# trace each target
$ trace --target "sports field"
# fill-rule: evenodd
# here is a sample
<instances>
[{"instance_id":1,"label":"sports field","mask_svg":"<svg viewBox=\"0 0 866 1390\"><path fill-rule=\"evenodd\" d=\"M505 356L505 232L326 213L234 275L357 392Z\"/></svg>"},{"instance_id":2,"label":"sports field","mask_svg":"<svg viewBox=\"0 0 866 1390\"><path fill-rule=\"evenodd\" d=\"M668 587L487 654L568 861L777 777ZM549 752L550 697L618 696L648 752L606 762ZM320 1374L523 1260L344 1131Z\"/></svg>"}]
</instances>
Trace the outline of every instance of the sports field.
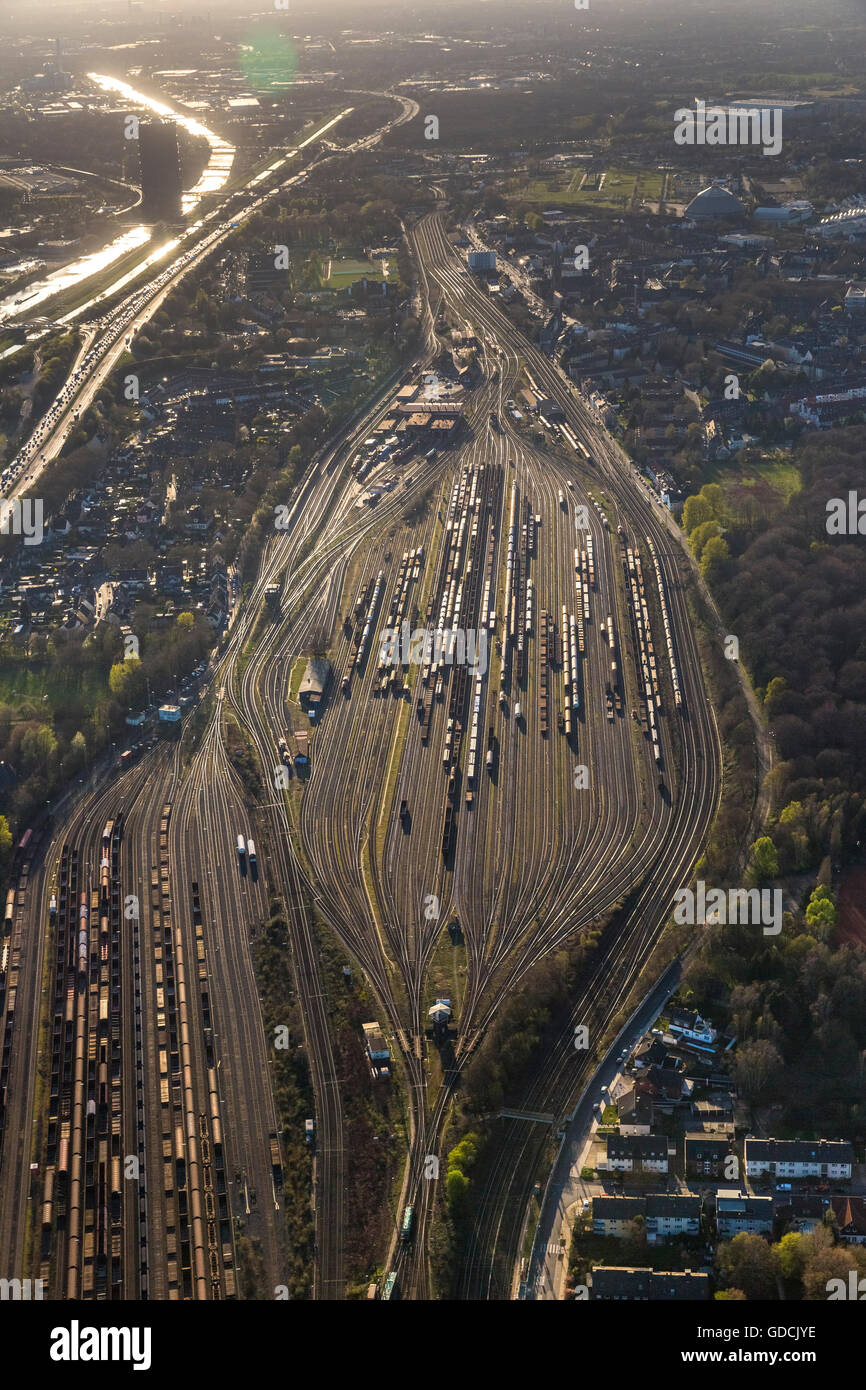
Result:
<instances>
[{"instance_id":1,"label":"sports field","mask_svg":"<svg viewBox=\"0 0 866 1390\"><path fill-rule=\"evenodd\" d=\"M321 283L323 288L341 291L364 277L374 280L393 280L396 276L396 260L370 262L365 258L336 257L323 259L321 265Z\"/></svg>"}]
</instances>

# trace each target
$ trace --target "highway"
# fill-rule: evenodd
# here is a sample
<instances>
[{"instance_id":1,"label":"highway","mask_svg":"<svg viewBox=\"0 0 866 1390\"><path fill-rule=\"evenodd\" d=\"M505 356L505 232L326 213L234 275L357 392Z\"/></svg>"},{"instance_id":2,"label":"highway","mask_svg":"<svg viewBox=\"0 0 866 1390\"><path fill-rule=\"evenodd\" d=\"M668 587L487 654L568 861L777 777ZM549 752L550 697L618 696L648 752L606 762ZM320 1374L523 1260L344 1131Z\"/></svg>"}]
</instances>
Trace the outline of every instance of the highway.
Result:
<instances>
[{"instance_id":1,"label":"highway","mask_svg":"<svg viewBox=\"0 0 866 1390\"><path fill-rule=\"evenodd\" d=\"M183 277L214 251L229 237L241 218L258 211L305 180L308 168L282 179L288 165L354 110L348 106L274 161L169 242L148 254L140 263L85 304L57 320L57 326L67 326L110 303L111 309L84 330L91 336L84 356L76 363L63 388L18 454L0 475L0 500L11 500L32 490L42 473L60 453L76 425L140 331ZM346 147L342 154L372 148L386 130L413 118L418 105L406 97L393 97L400 105L399 115L376 132ZM158 272L147 284L114 303L127 287L158 268ZM180 252L160 270L161 262L174 251ZM38 335L31 335L29 342L38 341Z\"/></svg>"}]
</instances>

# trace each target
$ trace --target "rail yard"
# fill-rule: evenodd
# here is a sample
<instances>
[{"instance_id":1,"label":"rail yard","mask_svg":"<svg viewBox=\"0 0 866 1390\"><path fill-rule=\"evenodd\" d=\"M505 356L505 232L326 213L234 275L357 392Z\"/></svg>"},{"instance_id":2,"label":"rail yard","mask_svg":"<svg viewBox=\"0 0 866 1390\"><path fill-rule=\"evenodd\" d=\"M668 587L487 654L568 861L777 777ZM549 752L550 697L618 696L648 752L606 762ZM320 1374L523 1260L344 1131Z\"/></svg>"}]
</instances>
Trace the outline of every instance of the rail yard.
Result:
<instances>
[{"instance_id":1,"label":"rail yard","mask_svg":"<svg viewBox=\"0 0 866 1390\"><path fill-rule=\"evenodd\" d=\"M503 1000L538 959L601 920L628 896L631 908L600 954L573 1017L612 1018L657 936L670 889L693 865L717 800L719 753L686 606L684 562L669 528L629 462L580 405L556 370L463 275L440 214L429 215L410 232L423 307L426 361L434 360L446 323L471 329L480 343L481 381L467 397L457 446L407 463L402 486L359 508L358 448L390 407L389 390L346 425L308 470L209 676L204 718L174 746L155 746L107 788L90 787L18 851L2 935L3 1160L25 1175L0 1222L4 1268L28 1267L59 1298L234 1299L254 1244L261 1298L283 1283L280 1144L250 946L275 896L287 914L315 1106L316 1297L344 1297L345 1163L340 1089L311 905L370 983L395 1041L409 1114L409 1154L393 1231L381 1296L425 1298L431 1289L425 1242L432 1198L423 1165L436 1152L452 1089ZM508 1126L463 1277L463 1297L501 1296L511 1276L538 1139L531 1126ZM427 976L444 933L457 925L466 952L452 1048L440 1080L431 1087ZM581 1086L565 1033L526 1100L527 1110L559 1110ZM288 687L293 666L308 653L325 653L334 678L314 719L303 716ZM544 442L513 428L505 403L522 379L558 404L560 419L544 418ZM242 730L261 772L261 792L252 800L227 755L228 723ZM12 1045L19 1025L40 1038L40 1067Z\"/></svg>"}]
</instances>

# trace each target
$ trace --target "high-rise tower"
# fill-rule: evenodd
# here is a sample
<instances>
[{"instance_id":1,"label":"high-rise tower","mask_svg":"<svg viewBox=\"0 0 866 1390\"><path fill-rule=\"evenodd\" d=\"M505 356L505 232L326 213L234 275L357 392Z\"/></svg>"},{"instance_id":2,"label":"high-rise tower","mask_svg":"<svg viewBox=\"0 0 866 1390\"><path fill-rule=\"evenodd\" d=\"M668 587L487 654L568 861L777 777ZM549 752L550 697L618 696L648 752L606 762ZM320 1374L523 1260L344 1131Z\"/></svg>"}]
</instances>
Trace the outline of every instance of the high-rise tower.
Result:
<instances>
[{"instance_id":1,"label":"high-rise tower","mask_svg":"<svg viewBox=\"0 0 866 1390\"><path fill-rule=\"evenodd\" d=\"M177 133L173 122L155 121L141 121L139 128L139 149L143 213L147 218L175 220L181 216L182 188Z\"/></svg>"}]
</instances>

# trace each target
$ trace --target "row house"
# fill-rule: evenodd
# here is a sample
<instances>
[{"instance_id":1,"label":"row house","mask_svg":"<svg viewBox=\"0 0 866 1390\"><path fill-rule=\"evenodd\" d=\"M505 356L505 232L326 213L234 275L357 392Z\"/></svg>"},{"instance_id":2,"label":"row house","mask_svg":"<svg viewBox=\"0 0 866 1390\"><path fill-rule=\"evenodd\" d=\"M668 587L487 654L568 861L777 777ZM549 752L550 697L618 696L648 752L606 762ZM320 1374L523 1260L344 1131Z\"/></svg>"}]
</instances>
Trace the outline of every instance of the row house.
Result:
<instances>
[{"instance_id":1,"label":"row house","mask_svg":"<svg viewBox=\"0 0 866 1390\"><path fill-rule=\"evenodd\" d=\"M684 1236L696 1237L700 1235L701 1199L698 1195L652 1194L645 1197L605 1196L594 1198L592 1208L593 1231L599 1235L621 1238L629 1234L633 1224L639 1217L644 1219L647 1238L650 1242Z\"/></svg>"},{"instance_id":2,"label":"row house","mask_svg":"<svg viewBox=\"0 0 866 1390\"><path fill-rule=\"evenodd\" d=\"M700 1235L700 1222L702 1201L700 1195L662 1194L653 1194L646 1197L646 1223L647 1237L650 1242L685 1236L696 1237Z\"/></svg>"},{"instance_id":3,"label":"row house","mask_svg":"<svg viewBox=\"0 0 866 1390\"><path fill-rule=\"evenodd\" d=\"M842 1181L851 1180L854 1158L853 1145L844 1141L827 1141L760 1139L747 1135L744 1150L746 1176L751 1178L769 1175L777 1178L815 1178Z\"/></svg>"},{"instance_id":4,"label":"row house","mask_svg":"<svg viewBox=\"0 0 866 1390\"><path fill-rule=\"evenodd\" d=\"M691 1132L686 1134L684 1144L685 1166L687 1175L695 1177L717 1177L723 1175L726 1160L733 1152L733 1137L731 1133L711 1134L703 1132ZM732 1176L729 1172L724 1176Z\"/></svg>"},{"instance_id":5,"label":"row house","mask_svg":"<svg viewBox=\"0 0 866 1390\"><path fill-rule=\"evenodd\" d=\"M665 1136L649 1135L608 1135L607 1140L607 1148L605 1160L598 1166L608 1171L668 1173L668 1142Z\"/></svg>"},{"instance_id":6,"label":"row house","mask_svg":"<svg viewBox=\"0 0 866 1390\"><path fill-rule=\"evenodd\" d=\"M604 1236L622 1238L628 1235L631 1225L637 1218L646 1216L646 1203L644 1197L614 1196L594 1196L592 1204L593 1233Z\"/></svg>"},{"instance_id":7,"label":"row house","mask_svg":"<svg viewBox=\"0 0 866 1390\"><path fill-rule=\"evenodd\" d=\"M639 1301L657 1301L704 1300L710 1298L710 1283L708 1274L690 1271L655 1271L649 1268L635 1267L595 1267L592 1271L592 1300Z\"/></svg>"}]
</instances>

